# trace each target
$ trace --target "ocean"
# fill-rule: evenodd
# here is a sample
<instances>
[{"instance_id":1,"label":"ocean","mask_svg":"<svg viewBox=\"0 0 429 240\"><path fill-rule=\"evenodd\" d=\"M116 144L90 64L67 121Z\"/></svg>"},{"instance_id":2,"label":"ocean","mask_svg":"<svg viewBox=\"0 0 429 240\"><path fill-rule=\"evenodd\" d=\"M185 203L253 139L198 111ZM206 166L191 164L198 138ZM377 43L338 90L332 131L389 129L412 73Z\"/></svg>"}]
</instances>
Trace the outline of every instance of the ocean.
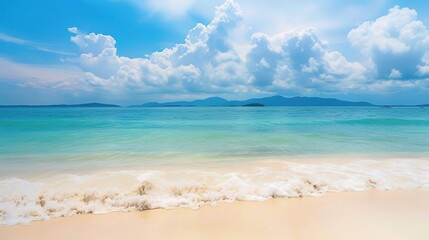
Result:
<instances>
[{"instance_id":1,"label":"ocean","mask_svg":"<svg viewBox=\"0 0 429 240\"><path fill-rule=\"evenodd\" d=\"M190 107L136 108L30 108L0 108L0 224L12 225L28 223L32 221L81 214L183 207L196 208L206 205L239 200L246 201L258 201L273 198L320 196L327 192L362 191L373 189L390 189L429 188L429 108L399 107L392 108L370 107Z\"/></svg>"}]
</instances>

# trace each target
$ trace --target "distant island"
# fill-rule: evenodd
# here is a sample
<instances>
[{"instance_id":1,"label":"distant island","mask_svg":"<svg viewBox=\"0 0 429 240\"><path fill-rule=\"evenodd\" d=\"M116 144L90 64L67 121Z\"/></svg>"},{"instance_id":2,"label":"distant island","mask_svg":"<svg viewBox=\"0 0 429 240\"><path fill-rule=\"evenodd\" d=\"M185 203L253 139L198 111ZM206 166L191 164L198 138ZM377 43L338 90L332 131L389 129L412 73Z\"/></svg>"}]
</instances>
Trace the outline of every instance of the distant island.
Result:
<instances>
[{"instance_id":1,"label":"distant island","mask_svg":"<svg viewBox=\"0 0 429 240\"><path fill-rule=\"evenodd\" d=\"M11 107L18 107L22 108L33 107L38 107L45 108L43 107L52 108L64 108L83 107L87 108L90 107L94 108L107 107L121 107L118 105L109 104L97 103L86 103L82 104L66 104L46 105L0 105L0 107L4 108Z\"/></svg>"},{"instance_id":2,"label":"distant island","mask_svg":"<svg viewBox=\"0 0 429 240\"><path fill-rule=\"evenodd\" d=\"M429 104L411 105L378 105L367 102L360 102L346 101L333 98L307 97L291 97L289 98L278 95L276 96L257 98L253 98L245 100L229 100L219 97L211 97L204 99L189 101L157 102L149 102L139 105L131 105L126 107L135 108L164 107L253 107L276 106L356 106L379 107L385 108L402 107L417 107L424 108L429 107ZM113 104L95 103L86 103L82 104L65 104L43 105L0 105L0 108L28 108L32 107L49 108L110 108L114 107L117 108L122 106Z\"/></svg>"},{"instance_id":3,"label":"distant island","mask_svg":"<svg viewBox=\"0 0 429 240\"><path fill-rule=\"evenodd\" d=\"M241 105L244 107L261 107L265 106L265 105L258 103L248 103L250 104Z\"/></svg>"},{"instance_id":4,"label":"distant island","mask_svg":"<svg viewBox=\"0 0 429 240\"><path fill-rule=\"evenodd\" d=\"M217 97L212 97L200 100L188 101L180 101L160 103L158 102L150 102L140 105L129 106L131 107L222 107L237 107L241 106L246 107L278 106L377 106L367 102L357 102L345 101L333 98L305 97L293 97L289 98L281 96L271 96L273 97L255 98L240 101L238 100L227 100L223 98Z\"/></svg>"}]
</instances>

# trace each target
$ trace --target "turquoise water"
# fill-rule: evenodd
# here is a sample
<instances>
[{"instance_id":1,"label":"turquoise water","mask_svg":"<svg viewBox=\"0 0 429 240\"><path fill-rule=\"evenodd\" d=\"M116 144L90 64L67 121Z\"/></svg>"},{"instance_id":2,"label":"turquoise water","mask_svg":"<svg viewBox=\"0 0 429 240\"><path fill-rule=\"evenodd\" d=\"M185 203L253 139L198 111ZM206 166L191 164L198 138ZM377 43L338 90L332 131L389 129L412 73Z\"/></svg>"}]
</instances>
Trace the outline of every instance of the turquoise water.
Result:
<instances>
[{"instance_id":1,"label":"turquoise water","mask_svg":"<svg viewBox=\"0 0 429 240\"><path fill-rule=\"evenodd\" d=\"M216 162L245 161L252 158L265 157L284 158L310 155L349 154L416 155L429 152L429 108L330 107L266 107L260 108L214 107L212 108L6 108L0 109L0 162L3 166L0 174L10 174L13 168L38 170L53 169L93 169L111 167L195 164L203 164L207 162Z\"/></svg>"},{"instance_id":2,"label":"turquoise water","mask_svg":"<svg viewBox=\"0 0 429 240\"><path fill-rule=\"evenodd\" d=\"M273 107L251 108L242 107L214 108L0 108L0 224L13 225L65 216L116 211L140 211L149 209L182 207L195 208L220 202L243 201L260 201L273 198L286 198L308 196L320 196L328 192L429 188L429 164L427 160L429 145L429 108L327 107Z\"/></svg>"}]
</instances>

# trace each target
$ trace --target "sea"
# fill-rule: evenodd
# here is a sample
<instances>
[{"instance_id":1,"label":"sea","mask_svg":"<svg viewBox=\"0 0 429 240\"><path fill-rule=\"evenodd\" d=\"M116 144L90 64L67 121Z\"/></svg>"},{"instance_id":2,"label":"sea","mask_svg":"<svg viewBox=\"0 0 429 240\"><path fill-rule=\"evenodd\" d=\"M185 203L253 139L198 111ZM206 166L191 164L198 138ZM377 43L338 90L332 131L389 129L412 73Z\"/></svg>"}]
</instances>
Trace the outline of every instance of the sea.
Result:
<instances>
[{"instance_id":1,"label":"sea","mask_svg":"<svg viewBox=\"0 0 429 240\"><path fill-rule=\"evenodd\" d=\"M380 107L175 107L145 108L105 107L101 108L77 107L9 107L0 109L0 225L28 224L33 221L44 221L52 218L86 214L98 214L115 211L141 211L160 208L168 209L182 207L193 208L225 202L242 201L260 201L276 198L291 198L322 195L331 192L429 188L429 108L407 107L384 108Z\"/></svg>"}]
</instances>

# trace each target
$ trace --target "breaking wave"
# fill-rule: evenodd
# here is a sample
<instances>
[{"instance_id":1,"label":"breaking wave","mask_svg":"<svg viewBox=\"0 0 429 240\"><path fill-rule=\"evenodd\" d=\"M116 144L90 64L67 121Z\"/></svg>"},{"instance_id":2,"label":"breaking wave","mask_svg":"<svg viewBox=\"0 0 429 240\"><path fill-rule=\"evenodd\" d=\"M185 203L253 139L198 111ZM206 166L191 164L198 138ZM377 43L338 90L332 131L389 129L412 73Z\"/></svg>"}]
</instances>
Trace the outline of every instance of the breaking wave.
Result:
<instances>
[{"instance_id":1,"label":"breaking wave","mask_svg":"<svg viewBox=\"0 0 429 240\"><path fill-rule=\"evenodd\" d=\"M159 208L175 208L179 207L196 208L221 202L244 201L259 201L275 198L293 198L307 196L320 196L328 192L357 191L364 191L372 189L379 189L384 190L397 189L429 188L429 162L424 160L399 159L382 161L364 160L345 163L306 163L272 162L239 168L219 169L221 168L188 170L178 169L115 171L110 171L81 175L58 175L36 180L9 178L0 180L0 224L7 225L24 224L38 220L47 220L54 217L59 217L93 213L102 213L114 211L140 211Z\"/></svg>"}]
</instances>

